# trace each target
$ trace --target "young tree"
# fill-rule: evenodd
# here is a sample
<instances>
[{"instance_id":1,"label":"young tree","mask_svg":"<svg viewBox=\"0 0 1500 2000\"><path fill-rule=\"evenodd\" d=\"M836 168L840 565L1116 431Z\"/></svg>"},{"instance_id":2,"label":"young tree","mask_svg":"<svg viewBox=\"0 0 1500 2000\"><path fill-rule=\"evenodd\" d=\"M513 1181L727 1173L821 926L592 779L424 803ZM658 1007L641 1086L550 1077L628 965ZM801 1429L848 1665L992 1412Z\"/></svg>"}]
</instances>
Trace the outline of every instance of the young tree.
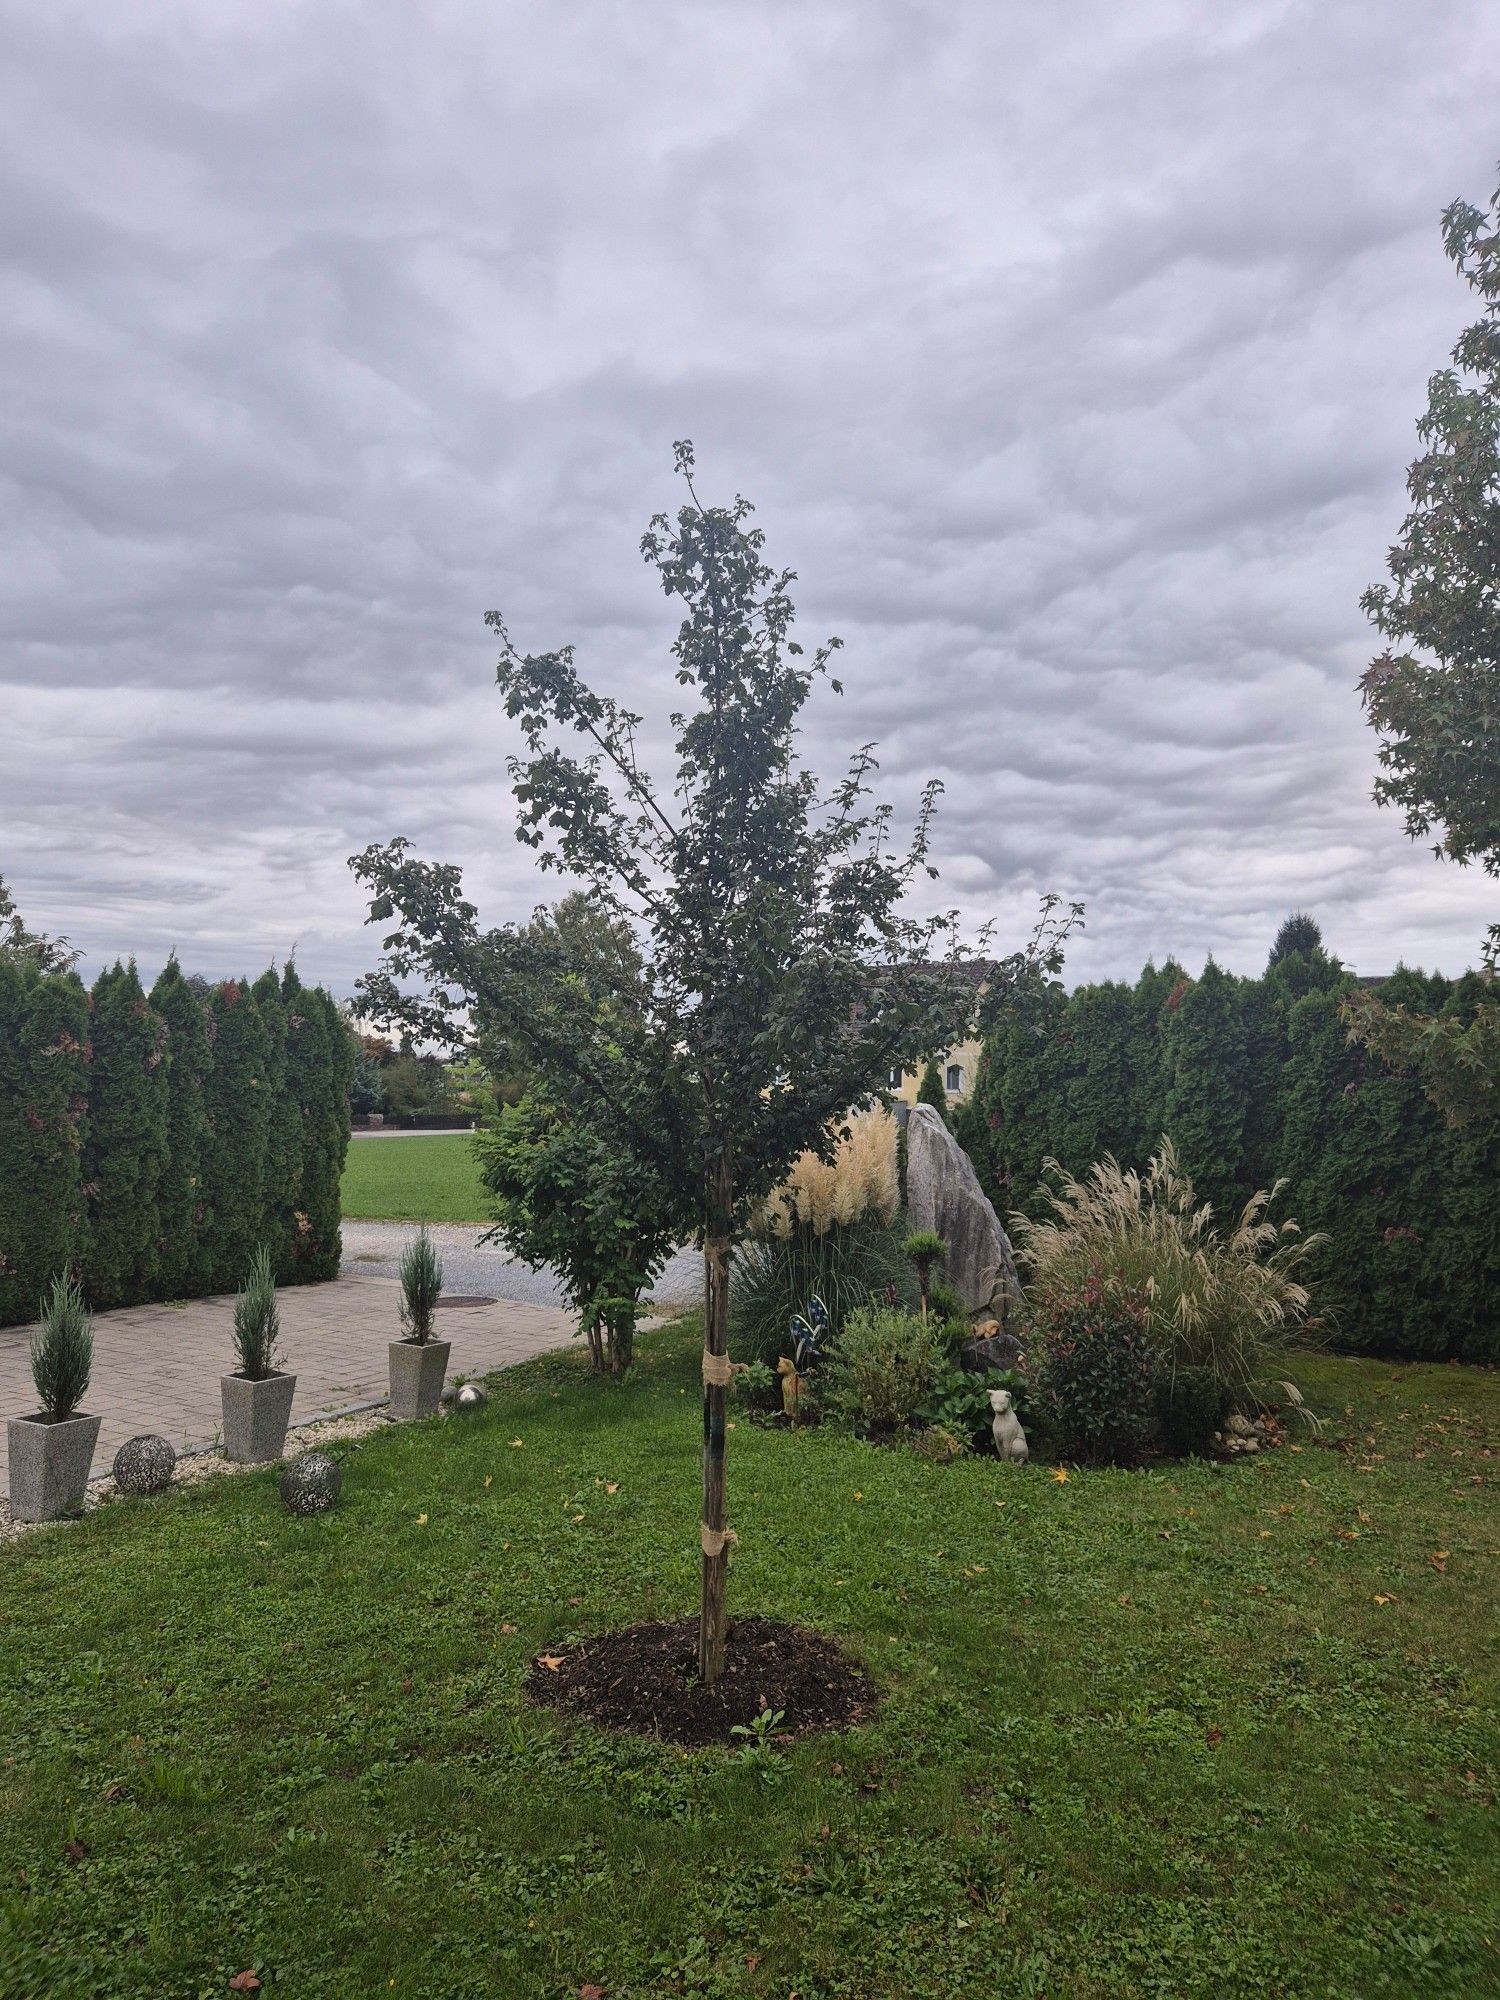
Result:
<instances>
[{"instance_id":1,"label":"young tree","mask_svg":"<svg viewBox=\"0 0 1500 2000\"><path fill-rule=\"evenodd\" d=\"M1481 317L1461 335L1451 354L1454 366L1432 376L1418 432L1424 449L1408 470L1409 512L1387 561L1391 581L1366 591L1362 605L1387 644L1360 681L1368 718L1381 737L1376 799L1402 808L1412 838L1436 836L1435 853L1500 875L1500 196L1497 191L1489 213L1457 200L1443 214L1444 242L1450 261L1484 303ZM1413 1015L1367 993L1352 998L1344 1016L1352 1034L1396 1068L1413 1068L1451 1123L1491 1118L1500 1110L1500 1009L1479 1008L1468 1016ZM1492 962L1500 948L1500 923L1490 928L1486 955Z\"/></svg>"},{"instance_id":2,"label":"young tree","mask_svg":"<svg viewBox=\"0 0 1500 2000\"><path fill-rule=\"evenodd\" d=\"M672 650L685 708L673 717L678 777L670 792L658 789L640 763L640 718L580 679L571 649L522 655L495 613L488 620L502 645L497 680L528 753L511 761L521 840L580 881L601 911L636 932L646 967L637 1020L602 1015L580 982L560 981L540 996L534 948L513 929L481 932L454 868L417 862L403 839L368 850L351 864L372 890L371 920L394 920L384 970L362 985L368 1009L451 1041L456 1012L466 1004L506 1030L557 1099L571 1091L614 1156L637 1159L694 1220L704 1248L705 1314L699 1673L710 1684L723 1672L725 1637L725 1429L729 1253L742 1222L805 1148L825 1150L846 1111L882 1083L892 1063L958 1040L973 1010L973 989L959 962L956 917L903 915L905 894L925 872L937 785L925 789L910 842L893 847L890 807L872 803L873 747L861 747L827 800L797 758L797 722L816 680L827 675L837 640L806 656L792 637L791 573L771 570L743 499L726 508L699 502L688 444L676 447L688 497L674 519L653 518L641 551L683 613ZM427 992L404 995L397 982L417 973Z\"/></svg>"}]
</instances>

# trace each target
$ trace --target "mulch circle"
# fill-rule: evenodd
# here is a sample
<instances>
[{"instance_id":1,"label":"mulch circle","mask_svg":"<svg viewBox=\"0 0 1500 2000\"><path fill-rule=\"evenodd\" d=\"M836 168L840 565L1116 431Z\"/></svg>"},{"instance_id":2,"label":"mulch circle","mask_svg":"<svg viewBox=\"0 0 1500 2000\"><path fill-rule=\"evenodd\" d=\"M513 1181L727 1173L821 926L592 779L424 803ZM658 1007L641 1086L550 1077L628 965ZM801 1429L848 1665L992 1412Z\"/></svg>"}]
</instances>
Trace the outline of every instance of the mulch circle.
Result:
<instances>
[{"instance_id":1,"label":"mulch circle","mask_svg":"<svg viewBox=\"0 0 1500 2000\"><path fill-rule=\"evenodd\" d=\"M803 1628L749 1616L732 1622L727 1636L725 1673L711 1690L697 1680L697 1620L642 1624L540 1654L531 1664L526 1685L532 1701L611 1727L692 1747L731 1743L734 1725L749 1725L763 1709L784 1711L777 1738L845 1728L865 1718L875 1706L876 1692L867 1674L831 1640Z\"/></svg>"}]
</instances>

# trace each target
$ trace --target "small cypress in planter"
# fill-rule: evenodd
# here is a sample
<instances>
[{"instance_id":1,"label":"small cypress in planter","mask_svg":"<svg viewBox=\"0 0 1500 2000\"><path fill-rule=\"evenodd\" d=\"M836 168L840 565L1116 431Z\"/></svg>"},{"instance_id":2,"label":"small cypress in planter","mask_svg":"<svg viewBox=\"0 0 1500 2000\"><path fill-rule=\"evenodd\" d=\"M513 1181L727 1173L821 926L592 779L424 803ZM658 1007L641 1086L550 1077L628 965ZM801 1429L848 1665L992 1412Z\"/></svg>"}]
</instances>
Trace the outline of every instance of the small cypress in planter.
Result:
<instances>
[{"instance_id":1,"label":"small cypress in planter","mask_svg":"<svg viewBox=\"0 0 1500 2000\"><path fill-rule=\"evenodd\" d=\"M443 1274L441 1259L424 1225L403 1254L399 1271L402 1288L401 1323L405 1331L402 1339L389 1343L391 1415L400 1421L434 1414L440 1403L451 1343L434 1339L434 1316L442 1292Z\"/></svg>"},{"instance_id":2,"label":"small cypress in planter","mask_svg":"<svg viewBox=\"0 0 1500 2000\"><path fill-rule=\"evenodd\" d=\"M79 1286L71 1274L56 1278L31 1343L31 1369L40 1407L36 1415L8 1421L8 1441L11 1513L19 1521L46 1521L81 1507L102 1419L79 1411L90 1381L93 1352L92 1322Z\"/></svg>"},{"instance_id":3,"label":"small cypress in planter","mask_svg":"<svg viewBox=\"0 0 1500 2000\"><path fill-rule=\"evenodd\" d=\"M262 1243L254 1253L234 1308L233 1335L238 1369L221 1377L224 1445L227 1456L240 1463L261 1463L282 1457L297 1377L278 1368L280 1326L274 1268L269 1248Z\"/></svg>"}]
</instances>

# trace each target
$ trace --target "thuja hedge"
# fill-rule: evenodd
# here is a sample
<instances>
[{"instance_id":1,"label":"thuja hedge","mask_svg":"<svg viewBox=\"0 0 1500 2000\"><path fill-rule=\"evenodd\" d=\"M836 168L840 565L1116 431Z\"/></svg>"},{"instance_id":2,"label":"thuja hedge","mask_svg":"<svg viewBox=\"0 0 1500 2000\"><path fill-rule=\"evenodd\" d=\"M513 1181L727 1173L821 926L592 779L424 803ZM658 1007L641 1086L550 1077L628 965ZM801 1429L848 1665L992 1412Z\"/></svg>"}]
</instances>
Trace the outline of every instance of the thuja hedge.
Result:
<instances>
[{"instance_id":1,"label":"thuja hedge","mask_svg":"<svg viewBox=\"0 0 1500 2000\"><path fill-rule=\"evenodd\" d=\"M339 1186L350 1127L348 1096L354 1065L354 1043L327 992L303 987L294 969L266 972L255 984L190 982L173 960L147 995L133 965L110 967L87 993L74 973L45 974L29 964L0 957L0 1326L32 1319L54 1274L72 1268L97 1308L197 1295L238 1286L254 1247L269 1243L281 1283L336 1276L340 1254Z\"/></svg>"},{"instance_id":2,"label":"thuja hedge","mask_svg":"<svg viewBox=\"0 0 1500 2000\"><path fill-rule=\"evenodd\" d=\"M1316 1298L1334 1344L1349 1350L1390 1356L1500 1361L1500 1127L1449 1129L1413 1079L1396 1075L1349 1041L1338 1008L1355 983L1336 961L1317 949L1284 955L1259 979L1236 978L1211 963L1196 981L1175 964L1148 966L1134 986L1112 983L1065 990L1040 982L998 998L985 1025L984 1053L959 1132L997 1208L1033 1210L1043 1163L1049 1155L1077 1174L1108 1152L1127 1165L1142 1166L1163 1133L1170 1134L1201 1195L1230 1218L1250 1194L1284 1176L1289 1184L1275 1212L1331 1237L1313 1269ZM1473 974L1456 982L1402 969L1379 987L1388 1004L1466 1016L1500 998Z\"/></svg>"}]
</instances>

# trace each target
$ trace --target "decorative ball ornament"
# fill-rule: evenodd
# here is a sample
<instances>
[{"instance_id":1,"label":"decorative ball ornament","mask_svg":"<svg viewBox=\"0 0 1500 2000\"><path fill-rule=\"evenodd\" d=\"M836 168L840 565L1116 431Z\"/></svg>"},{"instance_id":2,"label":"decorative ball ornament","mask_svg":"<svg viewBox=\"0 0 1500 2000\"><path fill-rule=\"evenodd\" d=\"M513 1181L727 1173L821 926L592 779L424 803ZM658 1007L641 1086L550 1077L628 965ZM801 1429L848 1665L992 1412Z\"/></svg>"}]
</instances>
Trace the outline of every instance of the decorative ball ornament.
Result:
<instances>
[{"instance_id":1,"label":"decorative ball ornament","mask_svg":"<svg viewBox=\"0 0 1500 2000\"><path fill-rule=\"evenodd\" d=\"M281 1475L279 1486L280 1496L288 1510L298 1515L313 1515L330 1510L340 1494L342 1483L342 1472L338 1463L325 1452L309 1451L288 1463Z\"/></svg>"},{"instance_id":2,"label":"decorative ball ornament","mask_svg":"<svg viewBox=\"0 0 1500 2000\"><path fill-rule=\"evenodd\" d=\"M473 1410L483 1406L487 1400L484 1388L479 1383L467 1382L458 1389L455 1399L455 1406L460 1410Z\"/></svg>"},{"instance_id":3,"label":"decorative ball ornament","mask_svg":"<svg viewBox=\"0 0 1500 2000\"><path fill-rule=\"evenodd\" d=\"M168 1440L156 1434L138 1434L120 1447L113 1462L113 1475L117 1489L122 1492L141 1495L158 1494L172 1483L176 1464L176 1452Z\"/></svg>"}]
</instances>

